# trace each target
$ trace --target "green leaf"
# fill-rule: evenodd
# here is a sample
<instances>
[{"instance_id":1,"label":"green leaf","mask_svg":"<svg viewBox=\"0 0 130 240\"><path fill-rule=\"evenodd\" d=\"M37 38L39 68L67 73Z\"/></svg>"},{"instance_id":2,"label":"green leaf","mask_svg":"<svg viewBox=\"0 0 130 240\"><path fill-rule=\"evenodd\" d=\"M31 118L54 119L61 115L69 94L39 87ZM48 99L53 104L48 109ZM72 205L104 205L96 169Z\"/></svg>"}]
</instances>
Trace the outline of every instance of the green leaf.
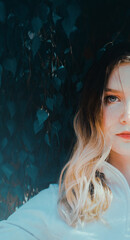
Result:
<instances>
[{"instance_id":1,"label":"green leaf","mask_svg":"<svg viewBox=\"0 0 130 240\"><path fill-rule=\"evenodd\" d=\"M56 135L58 143L58 145L60 145L59 134L59 130L61 129L61 125L59 121L56 121L52 123L51 137L51 140L55 134Z\"/></svg>"},{"instance_id":2,"label":"green leaf","mask_svg":"<svg viewBox=\"0 0 130 240\"><path fill-rule=\"evenodd\" d=\"M39 49L41 44L41 42L38 36L36 36L32 41L32 48L33 58L35 56Z\"/></svg>"},{"instance_id":3,"label":"green leaf","mask_svg":"<svg viewBox=\"0 0 130 240\"><path fill-rule=\"evenodd\" d=\"M27 39L24 44L26 48L30 51L31 49L31 45L30 40ZM27 74L28 69L27 71L25 71Z\"/></svg>"},{"instance_id":4,"label":"green leaf","mask_svg":"<svg viewBox=\"0 0 130 240\"><path fill-rule=\"evenodd\" d=\"M25 170L25 173L27 177L28 175L31 179L33 183L35 183L37 175L38 175L38 169L35 165L31 164L27 166Z\"/></svg>"},{"instance_id":5,"label":"green leaf","mask_svg":"<svg viewBox=\"0 0 130 240\"><path fill-rule=\"evenodd\" d=\"M25 131L22 132L22 137L24 144L29 151L32 152L33 150L33 149L30 139L29 141L29 137Z\"/></svg>"},{"instance_id":6,"label":"green leaf","mask_svg":"<svg viewBox=\"0 0 130 240\"><path fill-rule=\"evenodd\" d=\"M44 123L43 124L39 124L39 121L37 120L35 120L33 128L34 128L34 130L35 134L36 134L43 129Z\"/></svg>"},{"instance_id":7,"label":"green leaf","mask_svg":"<svg viewBox=\"0 0 130 240\"><path fill-rule=\"evenodd\" d=\"M46 133L44 138L46 143L50 146L51 146L49 138L48 133Z\"/></svg>"},{"instance_id":8,"label":"green leaf","mask_svg":"<svg viewBox=\"0 0 130 240\"><path fill-rule=\"evenodd\" d=\"M57 93L59 94L53 96L53 97L55 100L55 107L58 108L62 105L63 99L63 97L61 93Z\"/></svg>"},{"instance_id":9,"label":"green leaf","mask_svg":"<svg viewBox=\"0 0 130 240\"><path fill-rule=\"evenodd\" d=\"M34 33L30 31L28 31L28 35L31 40L33 40L35 36L35 33Z\"/></svg>"},{"instance_id":10,"label":"green leaf","mask_svg":"<svg viewBox=\"0 0 130 240\"><path fill-rule=\"evenodd\" d=\"M52 14L54 23L55 25L59 19L60 20L63 19L59 16L54 12L53 11L53 16Z\"/></svg>"},{"instance_id":11,"label":"green leaf","mask_svg":"<svg viewBox=\"0 0 130 240\"><path fill-rule=\"evenodd\" d=\"M58 78L62 79L61 80L61 83L64 83L66 78L66 70L64 66L63 65L59 67L57 71Z\"/></svg>"},{"instance_id":12,"label":"green leaf","mask_svg":"<svg viewBox=\"0 0 130 240\"><path fill-rule=\"evenodd\" d=\"M48 108L52 111L53 111L54 99L53 98L49 98L49 96L46 100L46 104Z\"/></svg>"},{"instance_id":13,"label":"green leaf","mask_svg":"<svg viewBox=\"0 0 130 240\"><path fill-rule=\"evenodd\" d=\"M53 82L53 84L56 90L59 91L61 86L61 79L57 77L54 77Z\"/></svg>"},{"instance_id":14,"label":"green leaf","mask_svg":"<svg viewBox=\"0 0 130 240\"><path fill-rule=\"evenodd\" d=\"M60 128L61 130L61 125L59 121L56 121L52 123L52 126L55 131L55 132L59 132Z\"/></svg>"},{"instance_id":15,"label":"green leaf","mask_svg":"<svg viewBox=\"0 0 130 240\"><path fill-rule=\"evenodd\" d=\"M19 159L21 163L24 163L28 156L28 155L25 151L21 150L19 153Z\"/></svg>"},{"instance_id":16,"label":"green leaf","mask_svg":"<svg viewBox=\"0 0 130 240\"><path fill-rule=\"evenodd\" d=\"M7 123L7 127L9 131L11 136L13 135L15 127L15 124L13 120L11 119L12 120L8 120Z\"/></svg>"},{"instance_id":17,"label":"green leaf","mask_svg":"<svg viewBox=\"0 0 130 240\"><path fill-rule=\"evenodd\" d=\"M79 17L81 11L80 8L79 4L75 1L73 1L73 3L68 4L67 8L68 16L65 16L67 17L63 20L62 25L67 36L69 38L71 32L75 31L76 29L77 31L77 27L75 26L77 18Z\"/></svg>"},{"instance_id":18,"label":"green leaf","mask_svg":"<svg viewBox=\"0 0 130 240\"><path fill-rule=\"evenodd\" d=\"M70 48L66 48L68 49L65 49L64 54L66 54L70 52Z\"/></svg>"},{"instance_id":19,"label":"green leaf","mask_svg":"<svg viewBox=\"0 0 130 240\"><path fill-rule=\"evenodd\" d=\"M8 179L9 181L10 177L14 171L14 169L10 164L6 163L5 164L1 166L1 168L4 173Z\"/></svg>"},{"instance_id":20,"label":"green leaf","mask_svg":"<svg viewBox=\"0 0 130 240\"><path fill-rule=\"evenodd\" d=\"M42 109L40 109L36 112L38 113L36 114L38 119L39 125L43 124L47 119L49 115L49 113L48 113Z\"/></svg>"},{"instance_id":21,"label":"green leaf","mask_svg":"<svg viewBox=\"0 0 130 240\"><path fill-rule=\"evenodd\" d=\"M35 120L34 125L34 131L36 135L41 129L42 131L42 129L44 125L44 123L47 119L49 115L49 113L48 113L42 109L40 109L38 110L36 116L37 114L37 120Z\"/></svg>"},{"instance_id":22,"label":"green leaf","mask_svg":"<svg viewBox=\"0 0 130 240\"><path fill-rule=\"evenodd\" d=\"M77 83L76 86L76 91L79 92L82 88L83 85L81 81Z\"/></svg>"},{"instance_id":23,"label":"green leaf","mask_svg":"<svg viewBox=\"0 0 130 240\"><path fill-rule=\"evenodd\" d=\"M33 31L37 34L40 30L43 24L40 18L38 17L36 17L32 19L32 25Z\"/></svg>"}]
</instances>

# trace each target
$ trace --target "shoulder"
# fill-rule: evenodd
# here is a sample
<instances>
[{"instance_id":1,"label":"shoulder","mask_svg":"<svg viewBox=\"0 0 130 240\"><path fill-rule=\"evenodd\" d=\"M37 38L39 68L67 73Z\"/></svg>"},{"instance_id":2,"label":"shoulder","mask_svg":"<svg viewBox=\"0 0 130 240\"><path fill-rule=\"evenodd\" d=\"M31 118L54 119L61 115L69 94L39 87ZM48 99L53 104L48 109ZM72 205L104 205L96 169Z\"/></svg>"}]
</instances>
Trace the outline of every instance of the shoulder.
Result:
<instances>
[{"instance_id":1,"label":"shoulder","mask_svg":"<svg viewBox=\"0 0 130 240\"><path fill-rule=\"evenodd\" d=\"M30 199L15 212L20 211L27 209L30 209L41 210L41 211L45 209L48 205L50 206L50 202L52 203L52 201L53 199L53 203L57 204L56 203L58 198L58 193L59 189L58 184L50 184L49 187L43 190L42 190L36 195ZM52 207L52 204L51 203L51 205Z\"/></svg>"},{"instance_id":2,"label":"shoulder","mask_svg":"<svg viewBox=\"0 0 130 240\"><path fill-rule=\"evenodd\" d=\"M16 210L13 214L9 216L7 220L3 221L0 222L0 226L3 230L4 231L2 236L7 238L7 240L10 239L10 235L11 233L11 237L15 235L16 237L15 232L19 232L19 240L24 239L43 239L45 236L45 239L51 239L54 237L51 234L50 230L49 232L51 215L55 215L56 213L57 205L58 193L59 189L58 184L50 184L49 187L41 191L35 196L30 199L30 200ZM6 237L8 231L8 236L9 238ZM0 235L2 230L0 229ZM25 238L25 235L27 235L27 238ZM16 239L15 237L14 240Z\"/></svg>"},{"instance_id":3,"label":"shoulder","mask_svg":"<svg viewBox=\"0 0 130 240\"><path fill-rule=\"evenodd\" d=\"M21 221L26 217L30 218L35 217L35 220L39 218L38 217L44 220L44 216L49 215L50 210L55 209L57 205L58 195L58 184L50 184L49 187L41 191L36 195L30 199L24 204L20 207L10 216L9 215L8 221L15 221L19 218Z\"/></svg>"}]
</instances>

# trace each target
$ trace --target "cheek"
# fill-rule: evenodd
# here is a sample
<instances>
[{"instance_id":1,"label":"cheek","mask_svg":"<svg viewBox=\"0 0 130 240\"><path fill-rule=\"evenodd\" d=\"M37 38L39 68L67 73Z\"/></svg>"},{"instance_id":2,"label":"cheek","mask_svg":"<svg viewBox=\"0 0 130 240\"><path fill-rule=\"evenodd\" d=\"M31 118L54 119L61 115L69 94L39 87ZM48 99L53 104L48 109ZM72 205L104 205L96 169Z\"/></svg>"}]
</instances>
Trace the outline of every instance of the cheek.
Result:
<instances>
[{"instance_id":1,"label":"cheek","mask_svg":"<svg viewBox=\"0 0 130 240\"><path fill-rule=\"evenodd\" d=\"M107 106L106 108L106 105L103 109L102 116L102 129L104 134L105 140L107 146L112 146L113 140L114 135L116 131L117 125L118 114L112 106Z\"/></svg>"},{"instance_id":2,"label":"cheek","mask_svg":"<svg viewBox=\"0 0 130 240\"><path fill-rule=\"evenodd\" d=\"M104 134L108 133L108 131L114 132L114 131L116 127L118 122L119 122L120 114L120 110L118 104L114 104L109 106L104 106L103 109L103 113L102 117L103 115L102 122L102 126Z\"/></svg>"}]
</instances>

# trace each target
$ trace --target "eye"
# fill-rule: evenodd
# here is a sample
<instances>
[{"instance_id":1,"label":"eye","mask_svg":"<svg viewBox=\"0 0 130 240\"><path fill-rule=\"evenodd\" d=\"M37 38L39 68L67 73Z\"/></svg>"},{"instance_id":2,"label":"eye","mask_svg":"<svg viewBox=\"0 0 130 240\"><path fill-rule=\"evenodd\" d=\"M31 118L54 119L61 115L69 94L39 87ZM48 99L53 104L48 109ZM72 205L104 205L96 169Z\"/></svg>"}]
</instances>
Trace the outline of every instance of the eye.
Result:
<instances>
[{"instance_id":1,"label":"eye","mask_svg":"<svg viewBox=\"0 0 130 240\"><path fill-rule=\"evenodd\" d=\"M114 103L119 101L119 98L117 96L111 95L107 95L109 96L104 97L104 100L106 104L109 103Z\"/></svg>"}]
</instances>

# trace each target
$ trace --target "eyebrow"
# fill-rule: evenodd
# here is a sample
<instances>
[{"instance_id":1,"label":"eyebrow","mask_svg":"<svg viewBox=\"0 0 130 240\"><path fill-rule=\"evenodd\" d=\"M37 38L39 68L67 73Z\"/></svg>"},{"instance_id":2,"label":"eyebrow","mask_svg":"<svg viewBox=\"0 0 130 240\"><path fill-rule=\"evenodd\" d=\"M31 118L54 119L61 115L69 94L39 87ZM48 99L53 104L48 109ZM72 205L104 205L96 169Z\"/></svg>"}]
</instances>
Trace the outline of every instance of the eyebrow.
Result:
<instances>
[{"instance_id":1,"label":"eyebrow","mask_svg":"<svg viewBox=\"0 0 130 240\"><path fill-rule=\"evenodd\" d=\"M122 92L119 90L109 88L105 88L105 92Z\"/></svg>"}]
</instances>

